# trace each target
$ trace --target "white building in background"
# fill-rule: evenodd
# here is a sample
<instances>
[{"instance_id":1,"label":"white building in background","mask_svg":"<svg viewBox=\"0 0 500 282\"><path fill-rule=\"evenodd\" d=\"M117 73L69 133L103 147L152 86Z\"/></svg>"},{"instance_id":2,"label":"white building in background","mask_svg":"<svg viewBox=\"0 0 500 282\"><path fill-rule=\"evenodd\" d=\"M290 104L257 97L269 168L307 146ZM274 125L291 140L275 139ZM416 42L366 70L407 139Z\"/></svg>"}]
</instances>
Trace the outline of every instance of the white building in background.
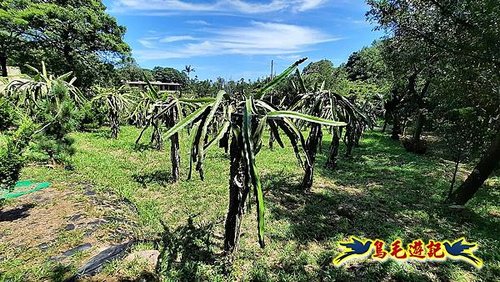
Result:
<instances>
[{"instance_id":1,"label":"white building in background","mask_svg":"<svg viewBox=\"0 0 500 282\"><path fill-rule=\"evenodd\" d=\"M8 77L18 77L22 75L20 68L15 66L7 66L7 69ZM0 75L1 77L2 70L1 65L0 68Z\"/></svg>"},{"instance_id":2,"label":"white building in background","mask_svg":"<svg viewBox=\"0 0 500 282\"><path fill-rule=\"evenodd\" d=\"M157 82L150 82L150 84L154 87L158 87L156 88L160 91L173 92L179 92L181 89L182 85L178 83L169 82L169 83L160 82L156 81ZM128 86L132 88L137 88L143 90L147 89L147 84L149 83L142 81L124 81L123 83Z\"/></svg>"},{"instance_id":3,"label":"white building in background","mask_svg":"<svg viewBox=\"0 0 500 282\"><path fill-rule=\"evenodd\" d=\"M1 74L2 70L0 66L0 94L4 89L4 87L6 87L9 81L13 79L21 79L24 77L23 76L19 67L7 66L8 77L1 77Z\"/></svg>"},{"instance_id":4,"label":"white building in background","mask_svg":"<svg viewBox=\"0 0 500 282\"><path fill-rule=\"evenodd\" d=\"M11 66L7 66L7 70L8 74L9 77L14 76L20 76L22 74L20 68L18 67Z\"/></svg>"}]
</instances>

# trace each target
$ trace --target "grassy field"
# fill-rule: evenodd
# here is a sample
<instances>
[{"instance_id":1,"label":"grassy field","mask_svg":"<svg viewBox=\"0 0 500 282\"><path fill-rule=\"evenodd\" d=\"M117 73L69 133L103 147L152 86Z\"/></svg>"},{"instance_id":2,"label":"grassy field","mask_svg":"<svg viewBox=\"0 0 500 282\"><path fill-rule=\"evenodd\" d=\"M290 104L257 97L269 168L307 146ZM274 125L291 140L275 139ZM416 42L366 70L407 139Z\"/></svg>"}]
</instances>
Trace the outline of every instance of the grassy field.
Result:
<instances>
[{"instance_id":1,"label":"grassy field","mask_svg":"<svg viewBox=\"0 0 500 282\"><path fill-rule=\"evenodd\" d=\"M200 181L196 174L192 181L182 181L178 184L169 184L170 167L168 151L139 150L133 145L139 131L132 127L124 127L118 140L107 139L107 130L88 133L74 133L77 151L73 161L74 171L69 171L33 165L24 168L22 179L50 181L61 191L75 191L77 200L85 185L92 185L100 198L113 197L132 204L136 210L131 216L131 224L124 224L118 217L106 231L111 233L122 225L143 242L134 248L145 249L154 247L148 240L164 235L169 237L172 256L165 258L163 276L167 281L187 280L306 281L494 281L500 277L500 177L492 177L465 209L457 212L441 204L448 190L453 168L451 163L431 154L422 157L406 153L399 143L378 132L367 133L351 159L340 159L338 170L332 171L324 168L330 136L325 136L323 143L324 153L319 156L313 189L310 194L304 194L299 187L302 174L290 147L276 148L273 152L264 146L257 159L265 191L267 228L266 233L267 247L260 250L257 240L255 214L253 210L244 217L240 249L231 264L222 254L223 225L228 201L228 175L229 161L222 150L213 150L206 161L205 182ZM464 236L469 240L480 244L477 255L485 261L481 271L463 262L448 261L441 263L356 261L339 268L332 266L332 260L339 252L338 241L345 239L350 235L390 241L398 237L408 243L416 239L453 240ZM0 281L57 280L71 274L82 260L75 259L63 266L48 260L36 250L6 245L0 241ZM141 266L117 262L108 265L99 277L105 280L116 275L127 278L134 278L142 272ZM185 180L188 166L188 145L185 141L182 145L182 173ZM66 247L81 243L78 237L62 232ZM467 166L463 166L459 174L461 179L466 176ZM166 232L160 223L161 219L169 227ZM17 205L14 201L8 203L8 207ZM55 279L54 271L62 272Z\"/></svg>"}]
</instances>

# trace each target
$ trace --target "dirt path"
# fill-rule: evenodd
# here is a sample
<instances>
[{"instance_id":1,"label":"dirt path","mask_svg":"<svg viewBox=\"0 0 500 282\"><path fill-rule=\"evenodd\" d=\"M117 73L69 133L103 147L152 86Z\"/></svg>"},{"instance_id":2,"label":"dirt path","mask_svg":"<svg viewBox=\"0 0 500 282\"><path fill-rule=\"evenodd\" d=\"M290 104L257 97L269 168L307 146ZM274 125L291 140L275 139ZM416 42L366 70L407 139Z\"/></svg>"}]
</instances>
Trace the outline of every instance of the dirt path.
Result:
<instances>
[{"instance_id":1,"label":"dirt path","mask_svg":"<svg viewBox=\"0 0 500 282\"><path fill-rule=\"evenodd\" d=\"M27 280L60 280L69 276L87 260L107 247L129 241L133 236L134 208L109 194L97 194L89 184L70 185L56 184L50 188L21 197L8 203L0 212L0 279L3 273L6 277L19 275ZM42 265L44 269L48 264L52 273L40 273Z\"/></svg>"}]
</instances>

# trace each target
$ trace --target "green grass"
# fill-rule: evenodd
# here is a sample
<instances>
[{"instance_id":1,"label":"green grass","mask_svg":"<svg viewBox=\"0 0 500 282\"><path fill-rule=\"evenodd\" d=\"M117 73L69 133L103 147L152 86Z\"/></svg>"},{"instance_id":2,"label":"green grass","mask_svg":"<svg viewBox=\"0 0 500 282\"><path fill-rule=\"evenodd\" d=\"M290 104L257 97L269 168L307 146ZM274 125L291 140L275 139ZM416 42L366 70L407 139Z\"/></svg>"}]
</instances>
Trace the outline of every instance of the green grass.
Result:
<instances>
[{"instance_id":1,"label":"green grass","mask_svg":"<svg viewBox=\"0 0 500 282\"><path fill-rule=\"evenodd\" d=\"M324 168L329 142L327 135L323 142L324 154L319 154L312 193L304 194L299 187L302 172L289 146L271 151L265 146L257 157L257 165L263 179L264 195L266 202L266 249L259 249L257 240L255 204L244 218L240 248L231 265L222 254L222 242L224 219L228 202L228 174L229 162L223 151L218 149L210 152L205 163L205 183L195 173L192 181L185 181L188 169L188 147L187 136L182 136L182 182L169 185L169 151L138 150L133 147L139 131L132 127L123 127L118 140L108 139L106 130L90 133L74 133L77 151L73 159L74 171L55 170L39 166L29 166L23 170L23 178L58 183L71 189L72 183L92 183L103 196L110 192L131 201L138 209L135 235L141 239L155 238L163 230L160 219L167 224L177 257L165 259L172 263L164 273L166 281L197 280L310 281L330 280L351 281L392 280L397 281L429 281L441 279L445 281L493 281L500 276L500 205L499 177L491 178L463 212L452 211L441 203L447 191L453 168L450 163L434 156L418 156L408 153L396 142L377 132L370 132L365 135L360 148L356 148L352 159L341 158L338 169L334 171ZM428 263L413 263L358 261L336 269L331 262L339 252L337 243L350 235L390 241L398 237L407 242L416 239L453 240L462 236L481 245L477 254L485 263L482 269L478 270L462 262ZM10 257L0 262L0 273L10 266L6 278L18 281L33 277L53 277L42 263L33 263L27 274L11 270L17 263L25 263ZM132 274L117 263L108 266L107 274L118 273L121 267L128 277ZM461 177L466 176L466 171L461 171ZM339 206L348 212L339 211Z\"/></svg>"}]
</instances>

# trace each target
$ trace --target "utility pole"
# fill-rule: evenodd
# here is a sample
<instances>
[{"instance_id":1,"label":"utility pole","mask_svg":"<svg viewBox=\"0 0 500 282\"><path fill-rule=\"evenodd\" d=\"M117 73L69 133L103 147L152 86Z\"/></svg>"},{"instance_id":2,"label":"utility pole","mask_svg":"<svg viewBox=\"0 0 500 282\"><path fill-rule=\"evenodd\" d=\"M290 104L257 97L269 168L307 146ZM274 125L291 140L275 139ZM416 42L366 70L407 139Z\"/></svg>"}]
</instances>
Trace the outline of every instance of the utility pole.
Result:
<instances>
[{"instance_id":1,"label":"utility pole","mask_svg":"<svg viewBox=\"0 0 500 282\"><path fill-rule=\"evenodd\" d=\"M272 60L271 63L271 72L270 79L271 81L274 77L274 60Z\"/></svg>"}]
</instances>

